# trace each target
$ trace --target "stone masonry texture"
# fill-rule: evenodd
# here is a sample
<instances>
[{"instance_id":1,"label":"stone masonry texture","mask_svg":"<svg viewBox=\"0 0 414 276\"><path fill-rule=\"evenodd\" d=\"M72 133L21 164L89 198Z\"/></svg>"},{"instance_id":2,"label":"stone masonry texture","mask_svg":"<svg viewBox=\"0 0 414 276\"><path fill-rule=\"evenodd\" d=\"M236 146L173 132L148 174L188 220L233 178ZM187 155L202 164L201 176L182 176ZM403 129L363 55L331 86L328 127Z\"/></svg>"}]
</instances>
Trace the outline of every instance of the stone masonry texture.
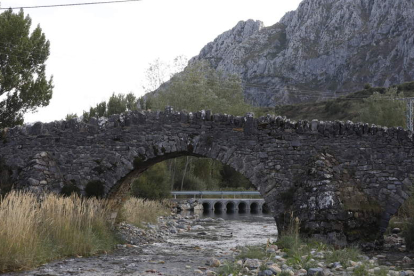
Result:
<instances>
[{"instance_id":1,"label":"stone masonry texture","mask_svg":"<svg viewBox=\"0 0 414 276\"><path fill-rule=\"evenodd\" d=\"M47 123L39 123L0 130L0 157L12 173L13 187L40 193L45 191L59 193L65 185L76 185L83 193L87 184L92 181L99 181L104 184L105 196L123 202L133 179L155 163L180 156L191 156L212 158L230 166L248 178L261 194L274 215L279 232L286 228L292 218L299 217L300 231L306 236L320 238L339 245L352 243L379 244L390 218L410 195L414 176L414 146L411 132L398 128L385 128L350 122L292 121L286 118L271 116L256 118L251 114L241 117L213 114L209 110L193 113L175 112L169 107L163 112L133 112L97 119L91 119L89 123L80 122L76 119Z\"/></svg>"}]
</instances>

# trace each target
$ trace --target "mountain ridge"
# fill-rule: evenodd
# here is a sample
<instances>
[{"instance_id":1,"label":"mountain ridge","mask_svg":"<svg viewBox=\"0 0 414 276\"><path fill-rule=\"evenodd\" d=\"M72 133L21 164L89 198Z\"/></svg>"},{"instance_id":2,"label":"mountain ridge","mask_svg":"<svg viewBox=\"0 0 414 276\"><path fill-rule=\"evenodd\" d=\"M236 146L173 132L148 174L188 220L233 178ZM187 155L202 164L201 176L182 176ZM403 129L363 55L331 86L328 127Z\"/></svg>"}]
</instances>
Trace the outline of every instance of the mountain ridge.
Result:
<instances>
[{"instance_id":1,"label":"mountain ridge","mask_svg":"<svg viewBox=\"0 0 414 276\"><path fill-rule=\"evenodd\" d=\"M190 64L200 60L208 60L213 68L229 73L239 75L244 83L244 91L247 102L257 106L270 107L278 105L306 102L343 95L361 88L366 82L376 86L388 86L410 81L414 79L414 18L414 2L406 0L386 0L382 1L364 0L303 0L296 11L288 12L279 22L269 27L264 27L263 22L251 20L239 22L234 28L220 35L201 50L199 55L190 59Z\"/></svg>"}]
</instances>

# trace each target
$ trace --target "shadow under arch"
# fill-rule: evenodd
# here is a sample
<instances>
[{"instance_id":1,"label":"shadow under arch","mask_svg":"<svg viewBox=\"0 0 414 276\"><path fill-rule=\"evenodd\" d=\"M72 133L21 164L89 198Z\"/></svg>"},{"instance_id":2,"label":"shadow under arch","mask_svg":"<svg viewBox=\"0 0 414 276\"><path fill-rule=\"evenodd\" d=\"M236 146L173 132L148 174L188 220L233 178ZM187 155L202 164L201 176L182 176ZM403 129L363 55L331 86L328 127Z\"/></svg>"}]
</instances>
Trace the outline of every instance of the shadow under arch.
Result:
<instances>
[{"instance_id":1,"label":"shadow under arch","mask_svg":"<svg viewBox=\"0 0 414 276\"><path fill-rule=\"evenodd\" d=\"M249 210L248 205L245 201L241 201L239 204L238 209L239 209L239 213L246 213L247 210Z\"/></svg>"},{"instance_id":2,"label":"shadow under arch","mask_svg":"<svg viewBox=\"0 0 414 276\"><path fill-rule=\"evenodd\" d=\"M208 202L203 202L202 206L203 204L203 209L204 211L209 210L213 209L212 208L211 204Z\"/></svg>"},{"instance_id":3,"label":"shadow under arch","mask_svg":"<svg viewBox=\"0 0 414 276\"><path fill-rule=\"evenodd\" d=\"M194 148L191 144L187 146L188 151L166 153L161 150L162 154L156 156L151 158L145 159L145 156L140 155L139 157L135 157L133 161L133 167L128 174L123 177L112 186L107 194L107 198L110 203L111 216L110 220L113 225L116 220L118 212L127 198L133 181L152 166L158 163L171 159L187 156L202 158L209 158L229 166L242 175L257 189L257 185L254 181L254 174L246 174L244 168L244 167L233 166L234 163L230 162L223 162L225 158L219 154L216 159L208 155L194 153ZM225 210L227 206L225 206L221 203L219 208L216 208L216 203L212 206L212 209L221 210ZM221 148L218 144L217 148Z\"/></svg>"},{"instance_id":4,"label":"shadow under arch","mask_svg":"<svg viewBox=\"0 0 414 276\"><path fill-rule=\"evenodd\" d=\"M232 201L228 201L226 204L226 209L228 213L231 213L236 211L236 203Z\"/></svg>"}]
</instances>

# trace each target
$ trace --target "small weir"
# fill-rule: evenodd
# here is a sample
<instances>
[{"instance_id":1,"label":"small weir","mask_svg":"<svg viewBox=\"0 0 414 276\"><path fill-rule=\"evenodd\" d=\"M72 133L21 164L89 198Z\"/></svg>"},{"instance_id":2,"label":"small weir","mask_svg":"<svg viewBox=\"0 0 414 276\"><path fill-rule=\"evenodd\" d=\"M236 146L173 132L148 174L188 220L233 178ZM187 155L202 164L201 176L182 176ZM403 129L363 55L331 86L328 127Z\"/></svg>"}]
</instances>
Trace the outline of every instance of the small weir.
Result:
<instances>
[{"instance_id":1,"label":"small weir","mask_svg":"<svg viewBox=\"0 0 414 276\"><path fill-rule=\"evenodd\" d=\"M260 192L250 191L246 192L232 191L182 191L178 192L170 192L174 196L174 200L181 200L183 196L197 200L199 204L203 206L204 211L210 210L215 211L219 211L236 212L243 213L250 212L255 213L264 212L268 212L269 210L266 205L264 199L257 197L260 196ZM207 198L204 196L215 196L216 198ZM182 197L179 199L176 197L178 196Z\"/></svg>"}]
</instances>

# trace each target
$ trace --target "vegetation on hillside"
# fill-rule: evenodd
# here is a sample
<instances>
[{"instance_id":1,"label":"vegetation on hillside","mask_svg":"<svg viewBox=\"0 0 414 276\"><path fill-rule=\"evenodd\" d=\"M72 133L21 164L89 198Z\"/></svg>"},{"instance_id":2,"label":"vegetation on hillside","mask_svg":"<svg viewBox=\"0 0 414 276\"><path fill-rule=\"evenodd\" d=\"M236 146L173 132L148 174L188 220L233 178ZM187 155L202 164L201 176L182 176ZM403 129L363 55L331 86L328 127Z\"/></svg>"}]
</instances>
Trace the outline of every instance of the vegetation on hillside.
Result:
<instances>
[{"instance_id":1,"label":"vegetation on hillside","mask_svg":"<svg viewBox=\"0 0 414 276\"><path fill-rule=\"evenodd\" d=\"M293 105L279 106L275 107L275 114L283 116L296 120L311 120L313 119L334 121L335 120L345 121L350 120L356 122L360 121L389 127L396 126L401 126L405 127L405 102L398 99L406 97L414 97L414 82L409 82L389 88L366 86L366 89L341 97L331 100Z\"/></svg>"},{"instance_id":2,"label":"vegetation on hillside","mask_svg":"<svg viewBox=\"0 0 414 276\"><path fill-rule=\"evenodd\" d=\"M180 73L173 76L166 85L161 86L157 92L148 95L146 100L150 102L152 108L162 110L167 106L171 106L180 111L183 110L189 111L212 110L216 113L224 113L236 115L244 115L248 112L252 111L252 107L245 103L241 81L239 77L235 75L227 75L220 71L215 70L205 61L199 61L188 66Z\"/></svg>"}]
</instances>

